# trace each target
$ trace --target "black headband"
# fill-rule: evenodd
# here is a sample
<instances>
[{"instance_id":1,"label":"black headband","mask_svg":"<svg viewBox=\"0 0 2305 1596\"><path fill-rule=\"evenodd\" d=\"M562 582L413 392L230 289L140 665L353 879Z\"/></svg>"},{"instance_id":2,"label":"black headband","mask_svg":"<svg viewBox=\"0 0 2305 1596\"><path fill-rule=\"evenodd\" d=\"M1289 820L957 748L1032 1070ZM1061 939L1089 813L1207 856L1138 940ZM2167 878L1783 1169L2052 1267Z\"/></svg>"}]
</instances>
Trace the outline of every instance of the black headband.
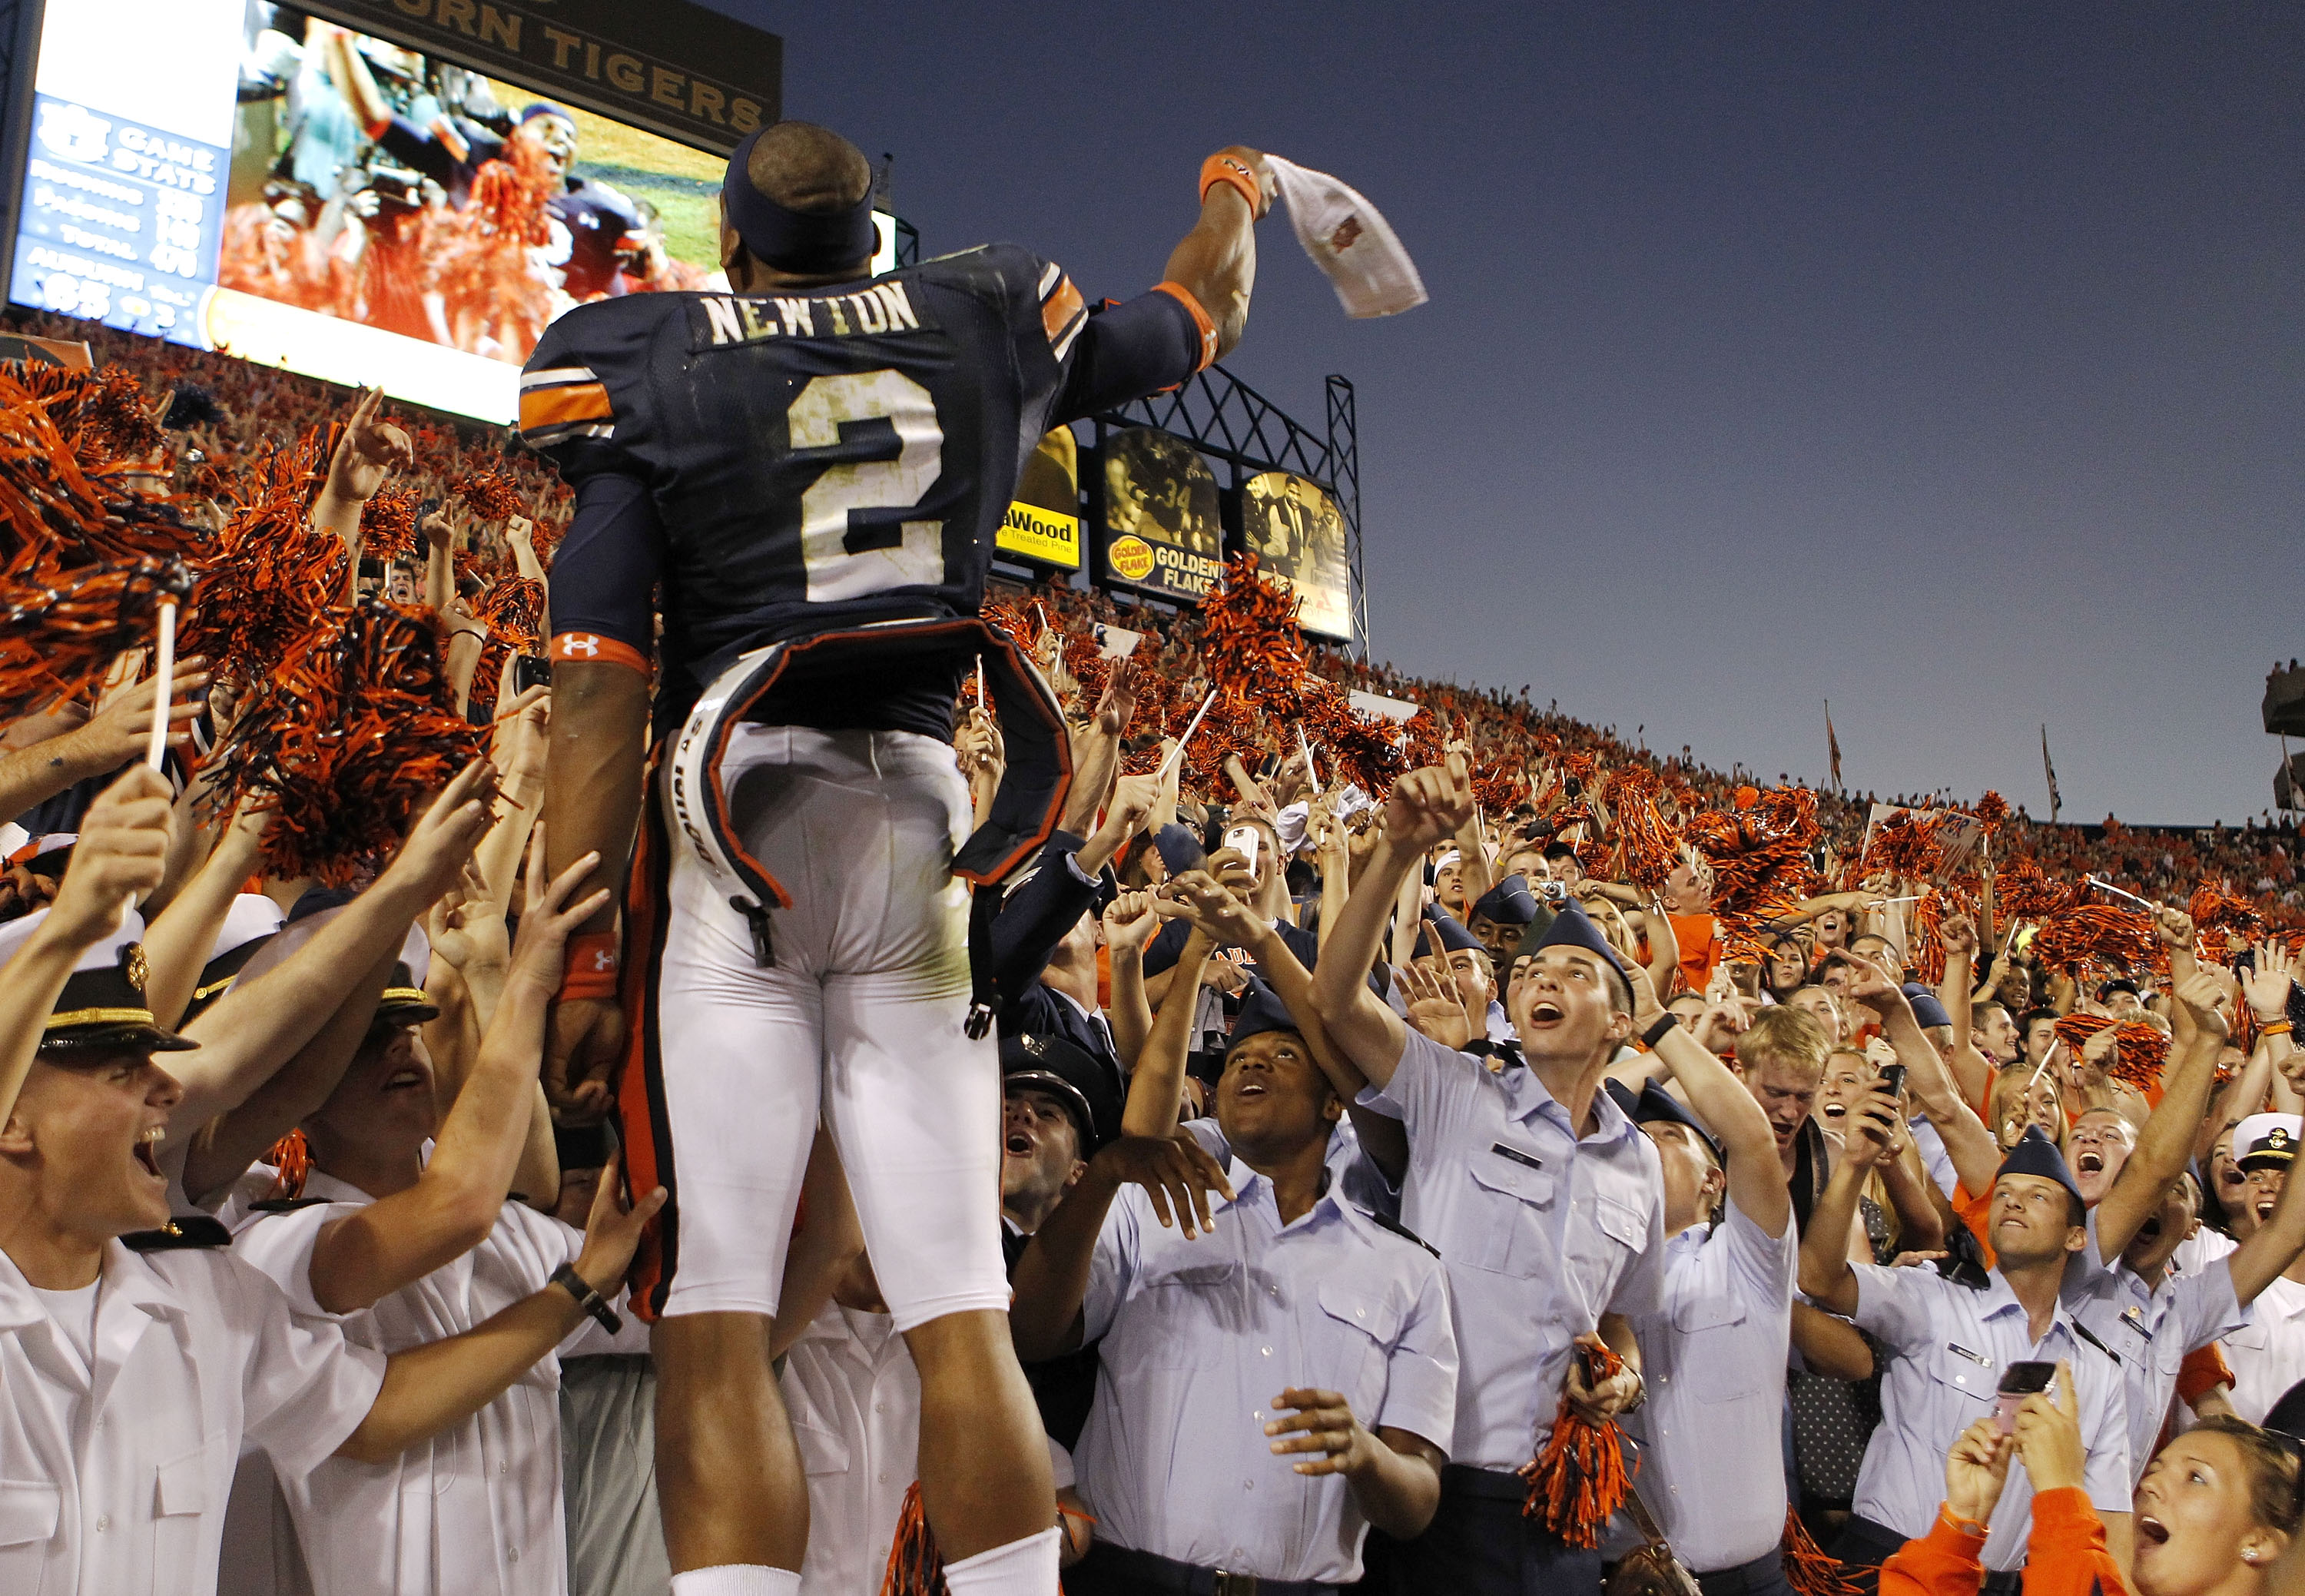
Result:
<instances>
[{"instance_id":1,"label":"black headband","mask_svg":"<svg viewBox=\"0 0 2305 1596\"><path fill-rule=\"evenodd\" d=\"M769 129L765 125L748 134L731 155L722 192L728 221L752 255L765 265L798 275L827 275L846 270L876 253L877 241L870 188L853 206L834 213L795 212L760 192L748 177L747 166L755 144Z\"/></svg>"}]
</instances>

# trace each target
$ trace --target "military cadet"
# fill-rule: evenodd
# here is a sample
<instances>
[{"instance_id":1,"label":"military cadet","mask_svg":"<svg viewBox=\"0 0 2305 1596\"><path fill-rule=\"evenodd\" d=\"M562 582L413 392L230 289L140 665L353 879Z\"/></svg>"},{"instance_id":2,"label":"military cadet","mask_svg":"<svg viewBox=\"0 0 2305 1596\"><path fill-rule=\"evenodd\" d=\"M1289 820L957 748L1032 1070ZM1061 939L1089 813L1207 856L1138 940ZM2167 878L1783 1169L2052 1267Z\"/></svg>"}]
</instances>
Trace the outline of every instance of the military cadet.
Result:
<instances>
[{"instance_id":1,"label":"military cadet","mask_svg":"<svg viewBox=\"0 0 2305 1596\"><path fill-rule=\"evenodd\" d=\"M207 1596L215 1590L227 1488L243 1444L268 1453L282 1474L302 1472L337 1455L379 1465L484 1406L583 1320L579 1295L557 1284L508 1305L472 1333L387 1356L347 1343L337 1326L297 1316L276 1287L225 1249L222 1227L207 1219L171 1220L157 1150L180 1090L152 1056L195 1046L154 1024L141 997L140 952L116 931L123 902L156 883L166 841L170 789L157 773L137 765L98 798L83 823L79 855L49 912L14 936L0 1002L0 1210L11 1219L0 1249L0 1386L11 1394L0 1452L0 1590L102 1595ZM588 1295L620 1279L652 1202L626 1214L611 1201L598 1209L576 1276Z\"/></svg>"},{"instance_id":2,"label":"military cadet","mask_svg":"<svg viewBox=\"0 0 2305 1596\"><path fill-rule=\"evenodd\" d=\"M2076 1383L2089 1497L2114 1536L2126 1533L2131 1473L2121 1370L2113 1355L2080 1329L2059 1295L2068 1258L2088 1245L2084 1200L2054 1142L2031 1127L2001 1165L1987 1211L1997 1261L1978 1290L1927 1268L1889 1268L1849 1261L1847 1235L1865 1176L1885 1153L1900 1108L1895 1096L1878 1087L1847 1117L1843 1148L1803 1237L1799 1285L1816 1306L1845 1317L1884 1343L1889 1353L1881 1391L1883 1418L1868 1443L1850 1518L1834 1549L1850 1575L1870 1589L1884 1559L1929 1530L1943 1496L1943 1457L1969 1425L1994 1413L1999 1383L2012 1364L2069 1362ZM2012 1472L1983 1553L1988 1591L2013 1590L2026 1551L2033 1484Z\"/></svg>"},{"instance_id":3,"label":"military cadet","mask_svg":"<svg viewBox=\"0 0 2305 1596\"><path fill-rule=\"evenodd\" d=\"M1331 1167L1332 1134L1344 1112L1296 1020L1263 985L1254 986L1227 1048L1213 1120L1190 1123L1191 1144L1223 1167L1214 1200L1118 1190L1145 1164L1169 1157L1198 975L1211 942L1197 923L1149 1039L1127 1111L1133 1125L1156 1131L1109 1144L1035 1234L1018 1267L1014 1330L1025 1358L1104 1339L1096 1399L1076 1456L1080 1495L1096 1521L1096 1541L1067 1585L1093 1596L1249 1588L1280 1594L1326 1591L1358 1579L1366 1528L1412 1537L1431 1520L1453 1406L1456 1357L1442 1268L1425 1247L1350 1201Z\"/></svg>"},{"instance_id":4,"label":"military cadet","mask_svg":"<svg viewBox=\"0 0 2305 1596\"><path fill-rule=\"evenodd\" d=\"M2234 1372L2233 1408L2241 1416L2257 1423L2294 1383L2305 1378L2305 1259L2299 1259L2262 1287L2248 1325L2224 1338L2225 1355ZM2305 1134L2305 1123L2293 1114L2261 1114L2242 1120L2233 1131L2233 1143L2244 1180L2240 1201L2227 1206L2233 1234L2245 1248L2266 1228L2279 1222L2297 1149Z\"/></svg>"},{"instance_id":5,"label":"military cadet","mask_svg":"<svg viewBox=\"0 0 2305 1596\"><path fill-rule=\"evenodd\" d=\"M444 1115L436 1111L433 1070L417 1028L438 1013L401 967L380 1003L371 1038L305 1130L314 1162L299 1202L263 1205L235 1239L235 1253L273 1280L301 1313L337 1319L350 1340L387 1353L472 1327L499 1308L576 1275L583 1233L507 1196L526 1140L547 1004L560 978L566 937L605 894L566 906L593 861L579 861L547 887L540 837L532 843L527 902L501 994L470 1073ZM316 1596L419 1596L426 1592L557 1596L567 1584L556 1358L546 1357L496 1400L392 1471L333 1459L278 1479ZM646 1329L603 1303L572 1351L637 1353L646 1348ZM600 1189L615 1191L613 1171L604 1171Z\"/></svg>"},{"instance_id":6,"label":"military cadet","mask_svg":"<svg viewBox=\"0 0 2305 1596\"><path fill-rule=\"evenodd\" d=\"M1058 1036L1030 1034L1001 1039L1004 1113L1001 1201L1004 1251L1011 1276L1030 1239L1068 1191L1081 1179L1096 1152L1119 1132L1123 1102L1102 1064ZM1076 1444L1094 1394L1098 1357L1093 1344L1025 1367L1048 1434L1068 1450Z\"/></svg>"},{"instance_id":7,"label":"military cadet","mask_svg":"<svg viewBox=\"0 0 2305 1596\"><path fill-rule=\"evenodd\" d=\"M1503 968L1522 938L1543 913L1525 877L1511 874L1501 879L1471 904L1466 923L1467 931L1489 954L1495 967Z\"/></svg>"},{"instance_id":8,"label":"military cadet","mask_svg":"<svg viewBox=\"0 0 2305 1596\"><path fill-rule=\"evenodd\" d=\"M1663 1213L1658 1152L1600 1088L1605 1066L1633 1030L1630 977L1582 910L1565 905L1509 988L1509 1007L1525 1067L1495 1072L1408 1029L1361 979L1375 956L1391 900L1427 847L1458 831L1474 808L1469 780L1459 759L1446 767L1415 771L1399 779L1383 809L1383 832L1332 935L1313 986L1326 1041L1361 1071L1405 1124L1409 1153L1402 1219L1437 1248L1447 1267L1463 1366L1439 1511L1429 1531L1403 1549L1411 1589L1477 1593L1598 1588L1599 1552L1569 1547L1521 1511L1529 1488L1515 1472L1544 1446L1564 1393L1590 1418L1609 1420L1637 1399L1641 1355L1625 1319L1658 1310L1663 1295ZM1577 1349L1599 1337L1624 1360L1621 1370L1588 1391Z\"/></svg>"},{"instance_id":9,"label":"military cadet","mask_svg":"<svg viewBox=\"0 0 2305 1596\"><path fill-rule=\"evenodd\" d=\"M1707 1596L1786 1596L1782 1543L1788 1500L1783 1470L1755 1464L1754 1442L1776 1432L1783 1408L1798 1238L1768 1115L1711 1048L1733 1041L1742 1010L1724 1005L1709 1009L1694 1030L1674 1022L1663 1029L1654 1047L1689 1100L1686 1106L1651 1080L1637 1097L1612 1081L1612 1089L1661 1155L1667 1237L1664 1293L1657 1310L1633 1319L1649 1397L1625 1426L1646 1448L1637 1488L1661 1531ZM1654 1025L1663 1013L1644 981L1646 1002L1635 1022Z\"/></svg>"}]
</instances>

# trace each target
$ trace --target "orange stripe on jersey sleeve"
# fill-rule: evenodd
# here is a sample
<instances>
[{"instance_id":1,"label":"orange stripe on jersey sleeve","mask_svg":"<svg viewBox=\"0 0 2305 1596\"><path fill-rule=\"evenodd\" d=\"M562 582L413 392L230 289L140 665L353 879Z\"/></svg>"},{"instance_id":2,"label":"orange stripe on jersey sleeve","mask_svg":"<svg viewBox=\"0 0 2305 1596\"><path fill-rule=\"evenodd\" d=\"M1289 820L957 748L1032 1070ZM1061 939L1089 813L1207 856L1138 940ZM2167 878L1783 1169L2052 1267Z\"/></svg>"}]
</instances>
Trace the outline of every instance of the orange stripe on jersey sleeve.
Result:
<instances>
[{"instance_id":1,"label":"orange stripe on jersey sleeve","mask_svg":"<svg viewBox=\"0 0 2305 1596\"><path fill-rule=\"evenodd\" d=\"M601 663L621 665L649 676L651 668L646 657L630 644L598 634L571 631L554 636L549 652L549 658L555 662Z\"/></svg>"},{"instance_id":2,"label":"orange stripe on jersey sleeve","mask_svg":"<svg viewBox=\"0 0 2305 1596\"><path fill-rule=\"evenodd\" d=\"M1060 277L1056 289L1042 302L1042 312L1044 331L1051 345L1055 344L1084 308L1083 297L1067 275Z\"/></svg>"},{"instance_id":3,"label":"orange stripe on jersey sleeve","mask_svg":"<svg viewBox=\"0 0 2305 1596\"><path fill-rule=\"evenodd\" d=\"M594 382L529 389L522 393L519 405L519 428L526 432L584 422L613 419L613 406L604 384Z\"/></svg>"},{"instance_id":4,"label":"orange stripe on jersey sleeve","mask_svg":"<svg viewBox=\"0 0 2305 1596\"><path fill-rule=\"evenodd\" d=\"M1200 337L1202 352L1198 370L1205 370L1216 359L1218 338L1215 326L1195 295L1182 286L1172 281L1164 281L1154 286L1153 291L1170 294L1187 308L1193 320Z\"/></svg>"}]
</instances>

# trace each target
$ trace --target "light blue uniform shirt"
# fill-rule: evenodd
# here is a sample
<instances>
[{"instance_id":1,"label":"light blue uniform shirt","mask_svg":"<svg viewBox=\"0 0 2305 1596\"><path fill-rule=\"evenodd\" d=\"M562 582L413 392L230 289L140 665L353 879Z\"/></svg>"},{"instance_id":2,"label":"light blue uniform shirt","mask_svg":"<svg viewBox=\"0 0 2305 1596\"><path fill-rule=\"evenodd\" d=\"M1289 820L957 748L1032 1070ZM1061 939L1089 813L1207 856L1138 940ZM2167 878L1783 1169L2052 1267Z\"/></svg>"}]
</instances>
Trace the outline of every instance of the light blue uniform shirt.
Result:
<instances>
[{"instance_id":1,"label":"light blue uniform shirt","mask_svg":"<svg viewBox=\"0 0 2305 1596\"><path fill-rule=\"evenodd\" d=\"M2078 1390L2080 1426L2087 1456L2084 1489L2099 1513L2131 1510L2130 1446L2122 1373L2111 1357L2074 1333L2071 1310L2061 1301L2038 1343L2031 1337L2027 1311L1996 1268L1985 1290L1972 1290L1925 1267L1892 1268L1855 1264L1860 1299L1852 1321L1886 1344L1890 1353L1881 1386L1882 1420L1867 1445L1853 1503L1855 1512L1910 1540L1927 1534L1944 1498L1945 1455L1964 1430L1995 1411L1998 1381L2006 1365L2019 1361L2069 1361ZM2025 1560L2033 1489L2020 1460L2012 1464L1993 1517L1982 1559L1988 1570L2015 1569Z\"/></svg>"},{"instance_id":2,"label":"light blue uniform shirt","mask_svg":"<svg viewBox=\"0 0 2305 1596\"><path fill-rule=\"evenodd\" d=\"M1663 1297L1662 1171L1654 1147L1603 1091L1595 1094L1593 1132L1579 1141L1563 1109L1531 1070L1511 1067L1501 1074L1410 1029L1396 1071L1376 1101L1404 1121L1411 1154L1403 1192L1403 1223L1438 1250L1445 1265L1463 1367L1458 1386L1451 1461L1493 1471L1514 1471L1537 1454L1556 1416L1576 1335L1595 1331L1600 1313L1612 1310L1631 1319L1656 1310Z\"/></svg>"},{"instance_id":3,"label":"light blue uniform shirt","mask_svg":"<svg viewBox=\"0 0 2305 1596\"><path fill-rule=\"evenodd\" d=\"M1646 1448L1637 1487L1660 1528L1687 1567L1704 1574L1740 1567L1776 1548L1783 1533L1788 1493L1777 1447L1786 1382L1786 1355L1799 1241L1789 1213L1783 1235L1772 1239L1731 1203L1718 1227L1691 1227L1668 1242L1664 1302L1661 1311L1632 1321L1642 1355L1646 1401L1623 1425Z\"/></svg>"},{"instance_id":4,"label":"light blue uniform shirt","mask_svg":"<svg viewBox=\"0 0 2305 1596\"><path fill-rule=\"evenodd\" d=\"M1097 1539L1194 1565L1279 1580L1348 1583L1359 1578L1366 1523L1341 1475L1304 1477L1292 1472L1301 1455L1273 1455L1263 1425L1277 1417L1272 1400L1292 1387L1339 1391L1365 1426L1406 1430L1445 1448L1454 1410L1458 1358L1441 1264L1414 1242L1386 1231L1343 1199L1336 1180L1307 1213L1282 1227L1270 1182L1234 1158L1226 1170L1237 1197L1213 1207L1214 1233L1194 1241L1157 1223L1144 1191L1130 1186L1115 1199L1094 1251L1084 1303L1085 1337L1102 1340L1096 1397L1075 1456L1080 1493L1097 1519ZM1213 1121L1187 1126L1212 1156L1224 1156Z\"/></svg>"},{"instance_id":5,"label":"light blue uniform shirt","mask_svg":"<svg viewBox=\"0 0 2305 1596\"><path fill-rule=\"evenodd\" d=\"M2100 1270L2076 1286L2069 1282L2065 1296L2076 1319L2121 1359L2133 1484L2151 1460L2175 1389L2182 1361L2189 1353L2251 1323L2251 1311L2237 1303L2227 1257L2219 1257L2196 1273L2166 1272L2158 1288L2148 1289L2141 1277L2123 1261L2112 1270Z\"/></svg>"}]
</instances>

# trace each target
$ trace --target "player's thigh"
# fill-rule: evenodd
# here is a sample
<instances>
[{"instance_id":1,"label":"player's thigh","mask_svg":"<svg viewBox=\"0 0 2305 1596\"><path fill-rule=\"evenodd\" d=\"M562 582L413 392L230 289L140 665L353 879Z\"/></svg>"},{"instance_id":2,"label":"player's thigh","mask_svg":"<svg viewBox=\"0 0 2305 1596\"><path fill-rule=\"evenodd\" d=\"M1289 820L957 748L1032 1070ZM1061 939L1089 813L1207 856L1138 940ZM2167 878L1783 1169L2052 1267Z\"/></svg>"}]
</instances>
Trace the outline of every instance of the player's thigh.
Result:
<instances>
[{"instance_id":1,"label":"player's thigh","mask_svg":"<svg viewBox=\"0 0 2305 1596\"><path fill-rule=\"evenodd\" d=\"M835 976L825 982L825 1120L836 1140L880 1290L900 1330L960 1310L1006 1310L1008 1291L999 1242L1000 1101L997 1043L990 1037L971 1040L962 1029L969 997L963 984L919 976Z\"/></svg>"},{"instance_id":2,"label":"player's thigh","mask_svg":"<svg viewBox=\"0 0 2305 1596\"><path fill-rule=\"evenodd\" d=\"M798 970L756 968L747 942L739 944L716 919L683 911L692 894L683 875L698 868L685 862L674 866L673 904L657 979L650 1066L654 1099L662 1108L659 1167L668 1168L675 1208L668 1243L671 1279L666 1315L714 1311L773 1313L795 1212L819 1111L822 1028L821 994L814 977Z\"/></svg>"}]
</instances>

